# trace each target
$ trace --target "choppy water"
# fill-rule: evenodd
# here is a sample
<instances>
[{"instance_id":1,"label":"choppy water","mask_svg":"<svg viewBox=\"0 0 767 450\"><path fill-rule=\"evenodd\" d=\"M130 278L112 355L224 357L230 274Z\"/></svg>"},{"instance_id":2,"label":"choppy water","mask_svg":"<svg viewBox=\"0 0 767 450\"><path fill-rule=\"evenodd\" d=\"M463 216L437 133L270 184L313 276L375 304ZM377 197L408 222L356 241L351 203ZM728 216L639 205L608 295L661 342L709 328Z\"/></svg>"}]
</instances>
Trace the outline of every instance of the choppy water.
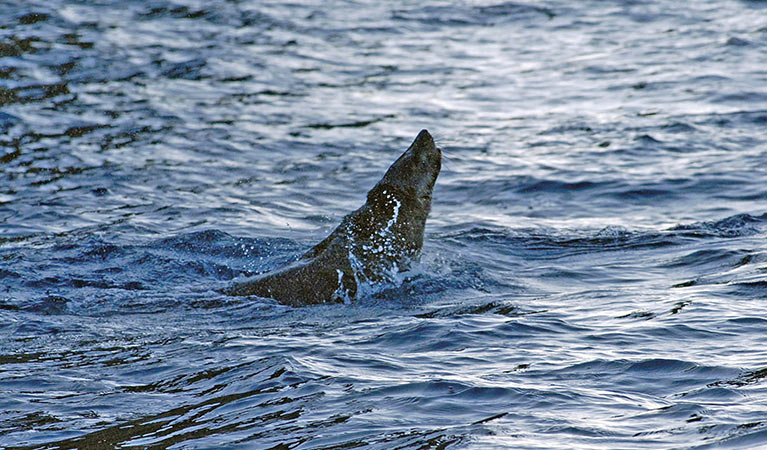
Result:
<instances>
[{"instance_id":1,"label":"choppy water","mask_svg":"<svg viewBox=\"0 0 767 450\"><path fill-rule=\"evenodd\" d=\"M0 12L0 447L89 448L427 448L752 448L767 445L767 5L761 1L607 1L519 3L496 1L457 2L351 1L299 2L160 0L5 0ZM446 157L437 185L421 263L404 283L367 296L354 304L291 309L268 301L224 297L215 290L290 261L321 239L353 208L422 127L433 132Z\"/></svg>"}]
</instances>

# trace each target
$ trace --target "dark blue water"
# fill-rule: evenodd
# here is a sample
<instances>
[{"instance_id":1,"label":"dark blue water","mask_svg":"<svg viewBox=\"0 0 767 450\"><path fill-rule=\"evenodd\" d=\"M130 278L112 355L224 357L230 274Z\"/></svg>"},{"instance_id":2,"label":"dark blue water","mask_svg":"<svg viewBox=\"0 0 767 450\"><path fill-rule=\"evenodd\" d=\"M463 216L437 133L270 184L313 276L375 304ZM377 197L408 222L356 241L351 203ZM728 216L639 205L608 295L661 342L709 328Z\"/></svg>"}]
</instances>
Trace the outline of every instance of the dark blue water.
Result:
<instances>
[{"instance_id":1,"label":"dark blue water","mask_svg":"<svg viewBox=\"0 0 767 450\"><path fill-rule=\"evenodd\" d=\"M757 448L767 446L767 6L763 1L715 1L455 2L299 2L160 0L7 0L0 4L0 447L70 448L477 449ZM372 287L352 304L291 308L264 299L226 297L216 292L233 282L289 263L328 234L345 214L362 205L366 193L423 127L432 131L446 158L436 188L421 262L397 283Z\"/></svg>"}]
</instances>

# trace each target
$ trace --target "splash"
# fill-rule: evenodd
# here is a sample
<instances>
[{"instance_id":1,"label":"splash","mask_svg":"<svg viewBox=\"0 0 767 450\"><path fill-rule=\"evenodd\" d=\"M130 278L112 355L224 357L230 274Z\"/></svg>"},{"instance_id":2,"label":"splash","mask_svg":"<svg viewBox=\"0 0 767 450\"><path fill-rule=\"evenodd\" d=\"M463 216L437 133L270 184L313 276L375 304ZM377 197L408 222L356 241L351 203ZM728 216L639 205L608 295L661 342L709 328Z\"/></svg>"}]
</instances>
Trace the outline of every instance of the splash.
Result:
<instances>
[{"instance_id":1,"label":"splash","mask_svg":"<svg viewBox=\"0 0 767 450\"><path fill-rule=\"evenodd\" d=\"M343 277L344 273L340 269L336 269L338 276L338 287L331 297L332 300L341 300L345 304L351 304L352 300L351 296L349 294L349 290L344 287L343 281Z\"/></svg>"},{"instance_id":2,"label":"splash","mask_svg":"<svg viewBox=\"0 0 767 450\"><path fill-rule=\"evenodd\" d=\"M362 249L366 252L369 252L374 255L396 256L397 252L394 246L395 240L395 236L392 228L396 223L398 219L400 209L402 204L394 195L384 190L383 193L389 201L385 204L393 206L392 216L388 221L385 226L380 229L371 237L371 241L379 240L380 242L376 245L362 245ZM381 238L376 240L376 237Z\"/></svg>"},{"instance_id":3,"label":"splash","mask_svg":"<svg viewBox=\"0 0 767 450\"><path fill-rule=\"evenodd\" d=\"M385 194L387 199L390 200L387 204L394 204L393 213L392 218L388 221L386 226L381 230L377 233L381 236L390 235L392 234L391 227L396 223L399 214L399 210L401 206L401 202L393 195L384 190L382 194Z\"/></svg>"},{"instance_id":4,"label":"splash","mask_svg":"<svg viewBox=\"0 0 767 450\"><path fill-rule=\"evenodd\" d=\"M347 256L357 288L353 300L358 300L376 293L388 287L401 285L405 278L398 263L394 261L377 266L374 272L370 273L370 263L366 272L366 266L363 261L371 258L386 257L396 257L399 253L396 247L396 236L393 228L397 222L402 204L393 194L383 190L387 200L386 205L392 207L392 215L383 227L374 232L370 237L371 244L362 244L358 246L354 239L354 235L351 228L347 229L350 240ZM334 296L346 302L351 300L348 289L344 289L342 279L343 273L339 270L339 286ZM354 251L361 248L362 254L358 256Z\"/></svg>"}]
</instances>

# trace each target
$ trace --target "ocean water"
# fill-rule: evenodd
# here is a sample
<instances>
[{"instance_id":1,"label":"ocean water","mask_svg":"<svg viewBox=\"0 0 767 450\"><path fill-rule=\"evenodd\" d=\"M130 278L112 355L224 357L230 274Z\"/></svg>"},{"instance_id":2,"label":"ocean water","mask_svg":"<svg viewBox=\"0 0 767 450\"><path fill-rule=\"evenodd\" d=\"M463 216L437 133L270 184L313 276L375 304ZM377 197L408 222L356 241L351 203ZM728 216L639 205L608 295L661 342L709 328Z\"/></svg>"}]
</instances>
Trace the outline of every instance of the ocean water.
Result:
<instances>
[{"instance_id":1,"label":"ocean water","mask_svg":"<svg viewBox=\"0 0 767 450\"><path fill-rule=\"evenodd\" d=\"M55 0L4 0L0 6L0 448L497 449L650 449L767 448L767 3L758 0L525 2L467 1ZM265 299L224 297L217 290L289 262L326 236L345 214L360 206L373 185L422 128L429 129L445 153L420 262L397 283L370 287L353 303L290 308Z\"/></svg>"}]
</instances>

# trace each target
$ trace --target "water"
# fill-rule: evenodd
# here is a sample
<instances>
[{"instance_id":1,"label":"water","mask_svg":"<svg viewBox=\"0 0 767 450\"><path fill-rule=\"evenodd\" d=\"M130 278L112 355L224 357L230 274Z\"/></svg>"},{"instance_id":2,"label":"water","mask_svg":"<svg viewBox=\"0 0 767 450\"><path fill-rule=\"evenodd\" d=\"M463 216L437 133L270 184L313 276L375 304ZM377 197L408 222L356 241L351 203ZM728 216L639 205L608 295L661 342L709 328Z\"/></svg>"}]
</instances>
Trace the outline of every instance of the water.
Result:
<instances>
[{"instance_id":1,"label":"water","mask_svg":"<svg viewBox=\"0 0 767 450\"><path fill-rule=\"evenodd\" d=\"M760 1L610 2L299 2L160 0L10 0L0 8L0 448L353 448L391 449L754 448L767 445L767 243L767 4ZM289 308L264 300L220 296L216 290L293 260L329 233L345 214L363 204L366 192L422 128L430 129L445 152L421 261L400 285L382 286L350 305Z\"/></svg>"}]
</instances>

